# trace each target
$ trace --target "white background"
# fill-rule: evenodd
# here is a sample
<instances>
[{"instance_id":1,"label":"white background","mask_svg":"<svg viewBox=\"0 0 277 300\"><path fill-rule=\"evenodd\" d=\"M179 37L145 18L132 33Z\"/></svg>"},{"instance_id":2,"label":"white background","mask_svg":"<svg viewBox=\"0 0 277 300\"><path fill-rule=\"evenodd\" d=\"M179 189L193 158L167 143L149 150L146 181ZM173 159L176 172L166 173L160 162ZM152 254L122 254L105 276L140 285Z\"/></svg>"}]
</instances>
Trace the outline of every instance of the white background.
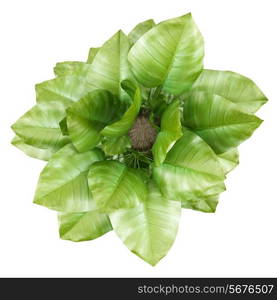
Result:
<instances>
[{"instance_id":1,"label":"white background","mask_svg":"<svg viewBox=\"0 0 277 300\"><path fill-rule=\"evenodd\" d=\"M253 1L194 0L190 1L180 0L155 1L145 0L132 1L128 0L101 1L39 0L8 0L0 3L0 72L1 76L0 95L1 99L0 118L0 188L0 276L89 276L94 277L177 276L181 277L220 276L277 276L277 175L277 77L276 72L277 2L273 0ZM120 28L127 33L139 22L153 17L157 22L191 12L204 37L206 52L205 67L239 72L253 79L261 88L270 100L258 113L264 122L251 139L240 146L240 165L227 177L227 191L222 196L216 213L211 215L184 209L177 238L168 255L155 267L150 266L134 255L126 248L113 232L91 242L76 243L59 240L56 213L32 203L36 182L44 163L28 157L9 144L13 134L9 127L12 123L35 103L34 84L52 78L54 63L66 60L85 60L89 47L100 45Z\"/></svg>"}]
</instances>

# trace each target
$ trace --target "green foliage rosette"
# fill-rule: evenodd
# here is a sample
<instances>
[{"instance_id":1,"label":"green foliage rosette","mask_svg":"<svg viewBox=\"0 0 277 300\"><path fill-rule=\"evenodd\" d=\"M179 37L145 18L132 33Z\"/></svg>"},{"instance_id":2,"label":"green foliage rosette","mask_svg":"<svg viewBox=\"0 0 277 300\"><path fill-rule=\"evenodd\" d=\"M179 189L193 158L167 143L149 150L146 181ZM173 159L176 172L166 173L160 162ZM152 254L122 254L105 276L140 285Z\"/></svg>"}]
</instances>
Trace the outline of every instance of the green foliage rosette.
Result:
<instances>
[{"instance_id":1,"label":"green foliage rosette","mask_svg":"<svg viewBox=\"0 0 277 300\"><path fill-rule=\"evenodd\" d=\"M99 48L91 48L86 62L72 61L57 63L54 69L56 77L36 85L36 105L21 117L12 127L16 135L11 143L30 156L48 161L40 176L33 202L58 212L60 238L75 241L92 240L113 230L130 250L153 266L166 255L175 240L182 208L187 208L205 212L215 212L220 193L225 190L224 181L227 175L238 163L238 145L251 136L262 121L254 113L268 100L255 83L242 75L228 71L203 69L204 45L203 38L190 14L155 24L152 19L139 24L127 35L120 30Z\"/></svg>"}]
</instances>

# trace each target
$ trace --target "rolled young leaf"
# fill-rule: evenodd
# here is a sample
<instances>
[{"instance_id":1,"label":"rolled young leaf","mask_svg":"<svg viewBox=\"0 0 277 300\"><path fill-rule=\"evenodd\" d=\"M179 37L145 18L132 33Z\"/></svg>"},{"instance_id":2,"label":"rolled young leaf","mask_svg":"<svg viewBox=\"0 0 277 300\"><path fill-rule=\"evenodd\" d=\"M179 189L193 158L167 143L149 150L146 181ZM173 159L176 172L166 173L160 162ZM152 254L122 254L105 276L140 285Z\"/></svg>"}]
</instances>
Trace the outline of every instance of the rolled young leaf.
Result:
<instances>
[{"instance_id":1,"label":"rolled young leaf","mask_svg":"<svg viewBox=\"0 0 277 300\"><path fill-rule=\"evenodd\" d=\"M152 182L149 187L148 195L143 202L139 203L136 207L129 209L119 209L109 214L112 225L116 233L126 246L134 253L153 266L157 264L167 253L171 247L175 239L177 233L181 211L181 205L180 201L175 201L170 198L164 197L156 186Z\"/></svg>"},{"instance_id":2,"label":"rolled young leaf","mask_svg":"<svg viewBox=\"0 0 277 300\"><path fill-rule=\"evenodd\" d=\"M59 225L59 232L61 239L74 241L75 242L86 241L95 239L99 237L112 230L112 227L108 215L102 213L96 210L91 211L76 213L58 213Z\"/></svg>"},{"instance_id":3,"label":"rolled young leaf","mask_svg":"<svg viewBox=\"0 0 277 300\"><path fill-rule=\"evenodd\" d=\"M123 101L127 103L129 102L129 97L126 93L121 87L121 81L126 79L133 80L133 76L130 70L128 65L127 56L130 46L129 41L127 37L122 31L118 31L115 35L110 38L99 50L95 56L92 62L90 70L87 79L93 88L105 89L118 96Z\"/></svg>"},{"instance_id":4,"label":"rolled young leaf","mask_svg":"<svg viewBox=\"0 0 277 300\"><path fill-rule=\"evenodd\" d=\"M34 147L45 149L47 149L52 152L55 152L69 142L68 137L62 135L60 128L59 123L63 118L65 114L66 105L62 102L53 102L49 102L41 103L36 105L22 116L19 120L11 126L14 132L27 144Z\"/></svg>"},{"instance_id":5,"label":"rolled young leaf","mask_svg":"<svg viewBox=\"0 0 277 300\"><path fill-rule=\"evenodd\" d=\"M133 101L137 88L138 88L137 84L133 81L129 80L124 80L121 83L122 90L123 88L129 96Z\"/></svg>"},{"instance_id":6,"label":"rolled young leaf","mask_svg":"<svg viewBox=\"0 0 277 300\"><path fill-rule=\"evenodd\" d=\"M87 176L89 169L94 162L104 159L103 153L98 149L82 153L78 153L72 144L68 144L59 151L53 155L49 162L41 172L34 199L34 203L45 206L48 208L59 211L68 212L79 212L88 211L96 209L95 201L93 200L88 187Z\"/></svg>"},{"instance_id":7,"label":"rolled young leaf","mask_svg":"<svg viewBox=\"0 0 277 300\"><path fill-rule=\"evenodd\" d=\"M180 94L189 89L202 70L203 65L204 47L203 39L197 27L192 18L191 14L187 14L183 16L165 21L158 24L143 35L134 45L131 49L128 55L128 59L131 65L132 70L137 80L143 85L147 87L155 87L161 85L166 92L176 95Z\"/></svg>"},{"instance_id":8,"label":"rolled young leaf","mask_svg":"<svg viewBox=\"0 0 277 300\"><path fill-rule=\"evenodd\" d=\"M126 112L124 114L120 120L112 124L105 127L101 132L104 136L111 137L120 137L128 133L128 132L132 126L140 110L141 104L141 95L140 90L138 87L135 93L133 102Z\"/></svg>"},{"instance_id":9,"label":"rolled young leaf","mask_svg":"<svg viewBox=\"0 0 277 300\"><path fill-rule=\"evenodd\" d=\"M151 19L150 19L136 25L128 35L128 38L131 43L132 44L133 44L144 34L148 31L155 26L155 22Z\"/></svg>"},{"instance_id":10,"label":"rolled young leaf","mask_svg":"<svg viewBox=\"0 0 277 300\"><path fill-rule=\"evenodd\" d=\"M126 167L124 164L114 161L106 161L93 164L88 175L88 184L97 208L104 212L109 212L121 208L131 208L137 205L142 201L146 195L146 187L144 182L144 178L139 170Z\"/></svg>"},{"instance_id":11,"label":"rolled young leaf","mask_svg":"<svg viewBox=\"0 0 277 300\"><path fill-rule=\"evenodd\" d=\"M184 114L183 117L183 124L191 129L205 140L214 150L218 154L225 152L232 148L236 147L245 140L250 137L256 128L261 124L262 120L257 117L256 116L244 113L237 109L237 106L230 101L220 96L201 91L192 91L184 103L183 110Z\"/></svg>"},{"instance_id":12,"label":"rolled young leaf","mask_svg":"<svg viewBox=\"0 0 277 300\"><path fill-rule=\"evenodd\" d=\"M266 97L253 81L246 77L237 73L228 71L209 70L205 69L201 73L193 85L192 90L201 90L222 96L222 97L231 101L236 104L239 109L247 113L255 113L261 106L267 102L267 98Z\"/></svg>"},{"instance_id":13,"label":"rolled young leaf","mask_svg":"<svg viewBox=\"0 0 277 300\"><path fill-rule=\"evenodd\" d=\"M67 119L65 116L59 123L60 129L63 135L68 136L69 134L67 124Z\"/></svg>"},{"instance_id":14,"label":"rolled young leaf","mask_svg":"<svg viewBox=\"0 0 277 300\"><path fill-rule=\"evenodd\" d=\"M167 154L174 144L182 135L182 127L180 119L180 104L179 100L176 100L170 104L166 109L163 114L161 120L161 130L158 135L152 149L154 160L156 166L160 165L164 160Z\"/></svg>"},{"instance_id":15,"label":"rolled young leaf","mask_svg":"<svg viewBox=\"0 0 277 300\"><path fill-rule=\"evenodd\" d=\"M201 198L219 193L225 190L225 187L223 182L225 178L223 170L218 161L217 157L210 147L199 137L191 131L184 129L184 134L174 145L167 155L166 159L162 165L153 167L153 177L156 183L166 196L182 201L182 203L187 203L196 202Z\"/></svg>"},{"instance_id":16,"label":"rolled young leaf","mask_svg":"<svg viewBox=\"0 0 277 300\"><path fill-rule=\"evenodd\" d=\"M14 146L21 150L26 154L31 157L42 160L48 161L52 156L54 152L54 150L50 148L51 149L45 149L39 148L26 144L20 137L16 136L15 136L11 142Z\"/></svg>"},{"instance_id":17,"label":"rolled young leaf","mask_svg":"<svg viewBox=\"0 0 277 300\"><path fill-rule=\"evenodd\" d=\"M91 92L67 109L67 127L72 142L77 149L81 152L87 151L93 148L100 142L101 136L100 132L106 125L111 123L119 118L121 109L121 104L117 97L113 95L108 91L99 89Z\"/></svg>"}]
</instances>

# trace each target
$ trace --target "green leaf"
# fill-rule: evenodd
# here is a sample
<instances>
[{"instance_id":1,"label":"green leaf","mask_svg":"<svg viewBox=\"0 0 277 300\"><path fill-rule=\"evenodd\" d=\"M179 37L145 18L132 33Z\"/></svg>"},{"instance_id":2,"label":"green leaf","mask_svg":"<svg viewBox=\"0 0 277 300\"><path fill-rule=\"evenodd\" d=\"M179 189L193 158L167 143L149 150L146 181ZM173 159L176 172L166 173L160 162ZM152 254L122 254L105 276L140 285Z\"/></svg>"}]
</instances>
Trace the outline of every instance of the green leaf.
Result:
<instances>
[{"instance_id":1,"label":"green leaf","mask_svg":"<svg viewBox=\"0 0 277 300\"><path fill-rule=\"evenodd\" d=\"M128 136L120 136L122 137L107 138L102 144L102 148L106 155L110 156L111 155L115 155L124 153L131 145L130 140Z\"/></svg>"},{"instance_id":2,"label":"green leaf","mask_svg":"<svg viewBox=\"0 0 277 300\"><path fill-rule=\"evenodd\" d=\"M133 102L126 112L124 114L120 120L112 124L105 127L101 132L104 136L111 137L119 137L124 135L127 134L131 127L132 127L135 120L140 110L141 104L141 95L140 90L138 87L135 93Z\"/></svg>"},{"instance_id":3,"label":"green leaf","mask_svg":"<svg viewBox=\"0 0 277 300\"><path fill-rule=\"evenodd\" d=\"M192 209L195 210L208 213L215 213L219 198L219 194L215 194L215 195L204 196L199 198L194 198L193 201L186 202L182 202L182 208Z\"/></svg>"},{"instance_id":4,"label":"green leaf","mask_svg":"<svg viewBox=\"0 0 277 300\"><path fill-rule=\"evenodd\" d=\"M225 152L232 148L237 147L242 142L251 136L254 131L262 122L259 118L253 115L247 114L237 110L237 106L230 101L220 96L200 91L194 91L189 96L184 103L183 112L184 110L184 118L183 122L185 126L190 128L207 142L214 150L217 154Z\"/></svg>"},{"instance_id":5,"label":"green leaf","mask_svg":"<svg viewBox=\"0 0 277 300\"><path fill-rule=\"evenodd\" d=\"M62 120L65 115L65 104L62 102L46 102L44 103L38 104L31 109L27 112L15 123L11 126L13 130L25 143L38 148L46 149L52 152L55 152L69 142L68 137L62 135L59 124L60 120Z\"/></svg>"},{"instance_id":6,"label":"green leaf","mask_svg":"<svg viewBox=\"0 0 277 300\"><path fill-rule=\"evenodd\" d=\"M130 97L132 99L134 99L135 94L138 87L137 87L136 83L132 82L134 81L128 80L124 80L121 82L121 86L126 92Z\"/></svg>"},{"instance_id":7,"label":"green leaf","mask_svg":"<svg viewBox=\"0 0 277 300\"><path fill-rule=\"evenodd\" d=\"M218 155L218 158L221 165L223 169L225 174L229 173L232 170L239 164L239 153L237 149L238 148L233 148L229 150L228 151Z\"/></svg>"},{"instance_id":8,"label":"green leaf","mask_svg":"<svg viewBox=\"0 0 277 300\"><path fill-rule=\"evenodd\" d=\"M87 60L87 63L90 64L92 63L94 59L100 48L92 48L94 47L90 48L89 53Z\"/></svg>"},{"instance_id":9,"label":"green leaf","mask_svg":"<svg viewBox=\"0 0 277 300\"><path fill-rule=\"evenodd\" d=\"M83 212L77 213L61 213L58 215L59 223L59 233L61 238L65 240L70 240L75 242L92 240L97 238L112 230L112 227L108 215L102 213L96 210L94 211Z\"/></svg>"},{"instance_id":10,"label":"green leaf","mask_svg":"<svg viewBox=\"0 0 277 300\"><path fill-rule=\"evenodd\" d=\"M98 149L82 153L78 153L72 144L68 144L52 156L52 157L41 173L35 195L34 203L41 205L54 210L66 212L80 212L94 210L96 207L88 187L87 176L89 169L94 162L104 159L103 153Z\"/></svg>"},{"instance_id":11,"label":"green leaf","mask_svg":"<svg viewBox=\"0 0 277 300\"><path fill-rule=\"evenodd\" d=\"M219 162L217 157L210 147L199 137L191 131L184 129L183 137L178 140L168 154L164 163L157 167L153 167L153 178L166 196L171 198L180 200L184 203L191 205L191 202L195 202L207 196L214 195L223 191L225 187L223 182L225 178L223 170Z\"/></svg>"},{"instance_id":12,"label":"green leaf","mask_svg":"<svg viewBox=\"0 0 277 300\"><path fill-rule=\"evenodd\" d=\"M86 82L83 77L79 76L72 75L70 76L62 76L51 80L45 81L35 86L36 92L37 102L41 103L42 102L47 102L51 101L60 102L64 102L68 106L72 104L72 102L78 101L82 97L94 88Z\"/></svg>"},{"instance_id":13,"label":"green leaf","mask_svg":"<svg viewBox=\"0 0 277 300\"><path fill-rule=\"evenodd\" d=\"M128 58L135 76L138 81L143 85L147 87L155 87L161 85L165 91L175 95L180 94L189 89L202 70L204 52L203 39L197 27L192 18L191 14L187 14L183 16L165 21L157 25L146 33L134 44L129 53Z\"/></svg>"},{"instance_id":14,"label":"green leaf","mask_svg":"<svg viewBox=\"0 0 277 300\"><path fill-rule=\"evenodd\" d=\"M267 98L266 97L253 81L246 77L234 72L227 71L207 70L203 70L201 74L196 81L193 86L193 90L203 90L215 94L219 95L231 101L236 104L239 109L247 113L255 113L261 106L267 102Z\"/></svg>"},{"instance_id":15,"label":"green leaf","mask_svg":"<svg viewBox=\"0 0 277 300\"><path fill-rule=\"evenodd\" d=\"M115 35L110 38L101 48L97 53L91 65L90 71L87 78L92 87L100 89L105 89L118 96L119 96L122 101L129 102L129 97L126 93L121 87L121 81L128 79L132 80L133 76L130 70L128 65L127 56L130 46L127 36L121 31L118 31Z\"/></svg>"},{"instance_id":16,"label":"green leaf","mask_svg":"<svg viewBox=\"0 0 277 300\"><path fill-rule=\"evenodd\" d=\"M84 63L85 62L71 61L67 61L63 62L57 63L54 69L54 72L56 76L63 76L74 75L84 77L86 77L90 67L90 64Z\"/></svg>"},{"instance_id":17,"label":"green leaf","mask_svg":"<svg viewBox=\"0 0 277 300\"><path fill-rule=\"evenodd\" d=\"M118 119L121 109L121 105L117 97L116 97L109 92L104 90L96 90L89 93L80 100L74 103L67 111L67 125L69 134L73 144L81 152L83 152L91 149L97 145L100 141L102 136L101 137L100 131L108 124Z\"/></svg>"},{"instance_id":18,"label":"green leaf","mask_svg":"<svg viewBox=\"0 0 277 300\"><path fill-rule=\"evenodd\" d=\"M148 31L155 26L155 22L151 19L150 19L136 25L128 35L128 38L131 43L132 44L133 44L144 34Z\"/></svg>"},{"instance_id":19,"label":"green leaf","mask_svg":"<svg viewBox=\"0 0 277 300\"><path fill-rule=\"evenodd\" d=\"M105 212L109 212L115 209L124 208L130 208L139 204L144 198L146 194L146 187L144 183L142 174L139 170L128 168L123 164L115 161L105 161L93 164L88 175L88 179L89 187L97 207L98 208Z\"/></svg>"},{"instance_id":20,"label":"green leaf","mask_svg":"<svg viewBox=\"0 0 277 300\"><path fill-rule=\"evenodd\" d=\"M171 247L175 239L177 233L181 211L181 206L179 201L173 201L171 197L167 198L162 195L157 187L152 184L149 188L148 196L145 200L135 207L130 209L119 209L109 214L112 225L116 233L126 246L134 253L153 266L157 264L167 253Z\"/></svg>"},{"instance_id":21,"label":"green leaf","mask_svg":"<svg viewBox=\"0 0 277 300\"><path fill-rule=\"evenodd\" d=\"M163 163L167 154L174 144L182 135L182 127L180 119L180 104L179 100L176 100L167 107L162 116L161 123L161 130L158 135L152 149L155 165L157 166Z\"/></svg>"},{"instance_id":22,"label":"green leaf","mask_svg":"<svg viewBox=\"0 0 277 300\"><path fill-rule=\"evenodd\" d=\"M25 143L24 142L20 137L16 136L15 136L12 141L11 143L16 147L22 151L27 155L31 157L46 161L50 159L54 152L52 149L43 149L32 146Z\"/></svg>"}]
</instances>

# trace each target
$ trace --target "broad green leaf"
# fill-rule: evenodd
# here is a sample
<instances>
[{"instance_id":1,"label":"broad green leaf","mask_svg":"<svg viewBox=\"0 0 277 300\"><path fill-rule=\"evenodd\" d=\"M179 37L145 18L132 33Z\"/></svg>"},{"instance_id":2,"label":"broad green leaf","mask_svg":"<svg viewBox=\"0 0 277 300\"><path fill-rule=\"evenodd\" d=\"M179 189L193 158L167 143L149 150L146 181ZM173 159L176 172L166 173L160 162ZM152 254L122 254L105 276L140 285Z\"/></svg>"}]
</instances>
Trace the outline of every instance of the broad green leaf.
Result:
<instances>
[{"instance_id":1,"label":"broad green leaf","mask_svg":"<svg viewBox=\"0 0 277 300\"><path fill-rule=\"evenodd\" d=\"M226 175L228 173L236 167L239 163L239 153L237 149L238 148L234 148L229 150L228 151L218 155L218 158L221 165Z\"/></svg>"},{"instance_id":2,"label":"broad green leaf","mask_svg":"<svg viewBox=\"0 0 277 300\"><path fill-rule=\"evenodd\" d=\"M85 62L71 61L67 61L63 62L57 63L54 69L54 72L56 76L63 76L74 75L84 77L86 77L90 67L90 64L84 63Z\"/></svg>"},{"instance_id":3,"label":"broad green leaf","mask_svg":"<svg viewBox=\"0 0 277 300\"><path fill-rule=\"evenodd\" d=\"M103 153L98 149L82 153L78 153L72 144L68 144L52 156L45 168L41 172L34 199L34 203L41 205L54 210L65 212L80 212L94 210L96 207L88 187L87 176L89 169L94 162L104 159Z\"/></svg>"},{"instance_id":4,"label":"broad green leaf","mask_svg":"<svg viewBox=\"0 0 277 300\"><path fill-rule=\"evenodd\" d=\"M77 101L86 94L94 88L90 85L80 76L70 75L72 76L62 76L51 80L45 81L41 83L36 85L36 92L37 102L47 102L51 101L62 102L66 103L69 107L73 102Z\"/></svg>"},{"instance_id":5,"label":"broad green leaf","mask_svg":"<svg viewBox=\"0 0 277 300\"><path fill-rule=\"evenodd\" d=\"M16 136L15 136L12 141L11 143L16 147L22 151L27 155L31 157L46 161L50 159L54 152L52 149L43 149L32 146L25 143L24 142L20 137Z\"/></svg>"},{"instance_id":6,"label":"broad green leaf","mask_svg":"<svg viewBox=\"0 0 277 300\"><path fill-rule=\"evenodd\" d=\"M253 115L244 113L236 109L238 107L230 101L220 96L201 91L193 91L188 97L184 103L183 109L184 113L183 122L185 126L190 128L207 142L214 150L217 154L225 152L232 148L237 147L242 142L251 136L254 131L262 122L259 118Z\"/></svg>"},{"instance_id":7,"label":"broad green leaf","mask_svg":"<svg viewBox=\"0 0 277 300\"><path fill-rule=\"evenodd\" d=\"M122 80L128 79L132 80L133 76L130 70L128 65L127 56L130 46L130 44L127 37L122 31L118 31L115 35L110 38L99 50L95 56L92 62L90 70L87 79L93 88L105 89L118 96L123 101L129 102L129 97L123 89L122 89L120 84Z\"/></svg>"},{"instance_id":8,"label":"broad green leaf","mask_svg":"<svg viewBox=\"0 0 277 300\"><path fill-rule=\"evenodd\" d=\"M141 104L141 96L140 89L138 88L135 93L133 102L126 112L124 114L120 120L112 124L105 127L101 132L104 136L111 137L119 137L124 135L128 133L128 132L132 126L140 110Z\"/></svg>"},{"instance_id":9,"label":"broad green leaf","mask_svg":"<svg viewBox=\"0 0 277 300\"><path fill-rule=\"evenodd\" d=\"M199 137L191 131L184 129L184 135L175 144L168 154L163 164L157 167L153 167L153 177L156 182L165 195L173 199L177 199L189 204L205 197L219 193L225 190L224 183L224 173L216 155L208 145Z\"/></svg>"},{"instance_id":10,"label":"broad green leaf","mask_svg":"<svg viewBox=\"0 0 277 300\"><path fill-rule=\"evenodd\" d=\"M49 150L49 151L54 152L58 150L70 141L67 136L63 136L58 123L62 120L65 115L65 104L62 102L44 102L36 105L22 116L18 121L11 126L13 130L25 143L30 145L36 147Z\"/></svg>"},{"instance_id":11,"label":"broad green leaf","mask_svg":"<svg viewBox=\"0 0 277 300\"><path fill-rule=\"evenodd\" d=\"M105 212L109 212L115 209L124 208L130 208L136 206L142 201L143 201L146 194L146 188L142 174L139 170L128 168L123 164L115 161L106 161L93 164L88 175L88 179L89 187L96 204L97 208L101 209Z\"/></svg>"},{"instance_id":12,"label":"broad green leaf","mask_svg":"<svg viewBox=\"0 0 277 300\"><path fill-rule=\"evenodd\" d=\"M255 113L263 104L267 102L267 98L266 97L253 81L246 77L234 72L227 71L207 70L203 70L193 86L193 90L203 90L212 93L217 94L231 101L237 105L239 109L247 113Z\"/></svg>"},{"instance_id":13,"label":"broad green leaf","mask_svg":"<svg viewBox=\"0 0 277 300\"><path fill-rule=\"evenodd\" d=\"M67 119L65 116L59 123L60 129L62 133L62 134L67 136L69 135L68 130L67 123Z\"/></svg>"},{"instance_id":14,"label":"broad green leaf","mask_svg":"<svg viewBox=\"0 0 277 300\"><path fill-rule=\"evenodd\" d=\"M210 213L215 213L219 198L219 194L215 194L215 195L204 196L197 199L198 198L194 198L193 201L186 202L182 202L182 208L184 208L196 210L203 212Z\"/></svg>"},{"instance_id":15,"label":"broad green leaf","mask_svg":"<svg viewBox=\"0 0 277 300\"><path fill-rule=\"evenodd\" d=\"M93 47L89 49L89 55L88 53L87 63L90 64L92 63L94 59L100 48L93 48Z\"/></svg>"},{"instance_id":16,"label":"broad green leaf","mask_svg":"<svg viewBox=\"0 0 277 300\"><path fill-rule=\"evenodd\" d=\"M58 215L59 223L59 233L61 238L65 240L70 240L75 242L92 240L97 238L112 230L112 227L108 215L102 213L96 210L92 211L75 213L61 213Z\"/></svg>"},{"instance_id":17,"label":"broad green leaf","mask_svg":"<svg viewBox=\"0 0 277 300\"><path fill-rule=\"evenodd\" d=\"M81 152L83 152L91 149L97 145L100 141L102 136L101 137L100 131L108 124L118 119L121 105L117 97L113 95L109 92L104 90L96 90L89 93L80 100L74 103L71 107L67 109L67 125L69 134L73 144Z\"/></svg>"},{"instance_id":18,"label":"broad green leaf","mask_svg":"<svg viewBox=\"0 0 277 300\"><path fill-rule=\"evenodd\" d=\"M163 163L167 154L174 144L182 135L182 127L180 119L180 104L179 100L176 100L170 104L166 109L163 114L161 120L161 130L158 135L152 149L155 165L157 166Z\"/></svg>"},{"instance_id":19,"label":"broad green leaf","mask_svg":"<svg viewBox=\"0 0 277 300\"><path fill-rule=\"evenodd\" d=\"M189 89L202 70L204 51L203 39L197 27L192 18L191 14L187 14L183 16L162 22L147 32L134 44L129 53L128 58L133 72L137 80L143 85L147 87L155 87L161 85L165 91L175 95L180 94Z\"/></svg>"},{"instance_id":20,"label":"broad green leaf","mask_svg":"<svg viewBox=\"0 0 277 300\"><path fill-rule=\"evenodd\" d=\"M181 205L179 201L175 201L170 198L165 198L156 186L150 185L148 195L145 200L135 207L130 209L119 209L109 214L112 225L116 233L126 246L134 253L153 266L157 264L167 253L171 247L175 239L177 233L181 211Z\"/></svg>"},{"instance_id":21,"label":"broad green leaf","mask_svg":"<svg viewBox=\"0 0 277 300\"><path fill-rule=\"evenodd\" d=\"M106 155L110 156L112 155L121 154L125 152L131 145L129 137L124 135L125 136L108 138L102 143L102 148Z\"/></svg>"},{"instance_id":22,"label":"broad green leaf","mask_svg":"<svg viewBox=\"0 0 277 300\"><path fill-rule=\"evenodd\" d=\"M136 25L128 35L128 38L131 43L132 44L133 44L144 34L148 31L155 26L155 22L151 19L150 19Z\"/></svg>"}]
</instances>

